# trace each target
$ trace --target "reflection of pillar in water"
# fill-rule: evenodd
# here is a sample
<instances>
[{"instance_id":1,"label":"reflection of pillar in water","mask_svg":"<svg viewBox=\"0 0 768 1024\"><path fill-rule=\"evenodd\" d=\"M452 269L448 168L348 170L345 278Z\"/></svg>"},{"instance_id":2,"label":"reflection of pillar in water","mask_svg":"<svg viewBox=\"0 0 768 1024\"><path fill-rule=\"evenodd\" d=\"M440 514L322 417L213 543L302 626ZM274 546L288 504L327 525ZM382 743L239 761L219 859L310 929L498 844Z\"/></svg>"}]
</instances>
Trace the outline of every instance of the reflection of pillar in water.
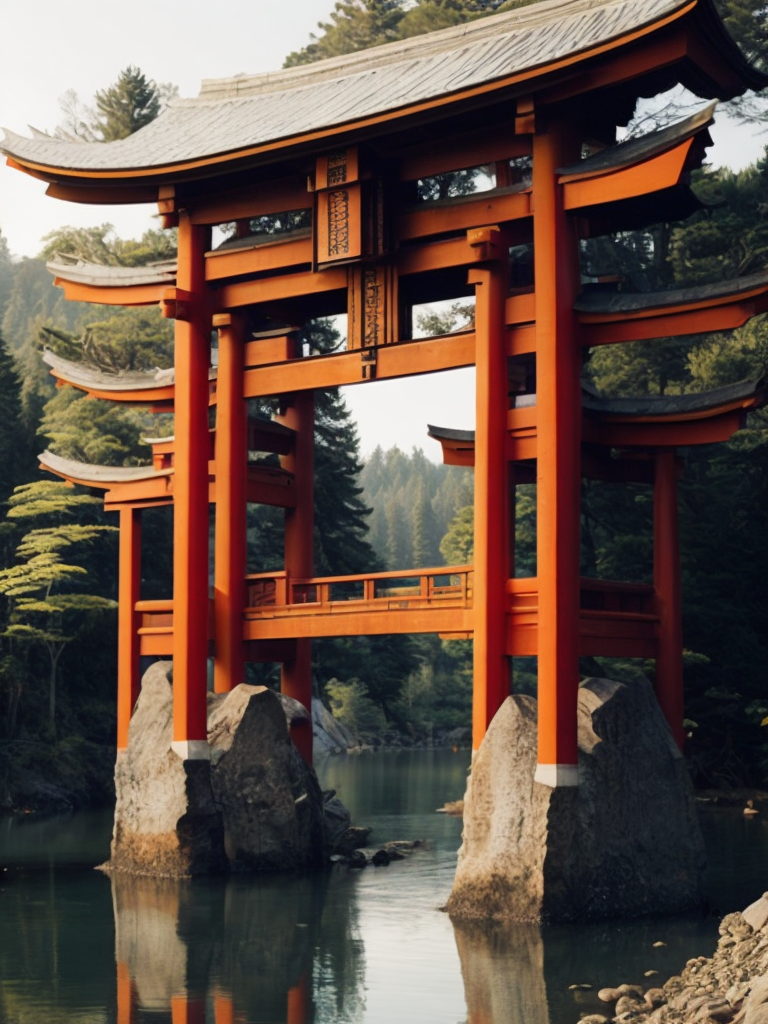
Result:
<instances>
[{"instance_id":1,"label":"reflection of pillar in water","mask_svg":"<svg viewBox=\"0 0 768 1024\"><path fill-rule=\"evenodd\" d=\"M172 1024L205 1024L205 1000L199 997L190 998L185 994L172 996L171 1005L171 1014Z\"/></svg>"},{"instance_id":2,"label":"reflection of pillar in water","mask_svg":"<svg viewBox=\"0 0 768 1024\"><path fill-rule=\"evenodd\" d=\"M216 992L214 999L214 1018L215 1024L235 1024L235 1018L233 1002L230 996L220 992Z\"/></svg>"},{"instance_id":3,"label":"reflection of pillar in water","mask_svg":"<svg viewBox=\"0 0 768 1024\"><path fill-rule=\"evenodd\" d=\"M115 926L116 957L118 964L118 1004L123 1013L119 1024L130 1024L136 1008L153 1011L167 1011L175 999L178 1005L174 1010L174 1021L195 1020L194 1003L205 998L213 946L220 930L222 894L216 899L216 890L205 891L215 898L203 900L188 881L139 877L116 873L111 877ZM182 1010L184 1001L192 1008Z\"/></svg>"},{"instance_id":4,"label":"reflection of pillar in water","mask_svg":"<svg viewBox=\"0 0 768 1024\"><path fill-rule=\"evenodd\" d=\"M550 1024L548 1004L543 969L543 946L540 929L535 925L504 924L453 920L453 924L464 984L469 1024Z\"/></svg>"},{"instance_id":5,"label":"reflection of pillar in water","mask_svg":"<svg viewBox=\"0 0 768 1024\"><path fill-rule=\"evenodd\" d=\"M118 959L117 964L117 1024L133 1024L134 1018L135 995L133 985L128 966L125 962Z\"/></svg>"},{"instance_id":6,"label":"reflection of pillar in water","mask_svg":"<svg viewBox=\"0 0 768 1024\"><path fill-rule=\"evenodd\" d=\"M287 996L287 1024L310 1024L311 995L308 978L308 973L304 971L296 985L289 989Z\"/></svg>"}]
</instances>

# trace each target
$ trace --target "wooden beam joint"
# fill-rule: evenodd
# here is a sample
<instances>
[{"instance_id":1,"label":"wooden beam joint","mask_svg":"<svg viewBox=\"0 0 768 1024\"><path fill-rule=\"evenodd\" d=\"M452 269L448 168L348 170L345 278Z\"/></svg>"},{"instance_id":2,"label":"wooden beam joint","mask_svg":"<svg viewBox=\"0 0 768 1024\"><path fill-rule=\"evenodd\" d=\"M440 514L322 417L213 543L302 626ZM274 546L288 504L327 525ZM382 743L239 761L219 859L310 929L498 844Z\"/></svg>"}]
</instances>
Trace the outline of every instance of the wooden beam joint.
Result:
<instances>
[{"instance_id":1,"label":"wooden beam joint","mask_svg":"<svg viewBox=\"0 0 768 1024\"><path fill-rule=\"evenodd\" d=\"M181 321L189 321L191 317L190 307L192 299L192 295L188 292L179 288L173 287L164 290L162 296L160 303L161 314L164 318Z\"/></svg>"}]
</instances>

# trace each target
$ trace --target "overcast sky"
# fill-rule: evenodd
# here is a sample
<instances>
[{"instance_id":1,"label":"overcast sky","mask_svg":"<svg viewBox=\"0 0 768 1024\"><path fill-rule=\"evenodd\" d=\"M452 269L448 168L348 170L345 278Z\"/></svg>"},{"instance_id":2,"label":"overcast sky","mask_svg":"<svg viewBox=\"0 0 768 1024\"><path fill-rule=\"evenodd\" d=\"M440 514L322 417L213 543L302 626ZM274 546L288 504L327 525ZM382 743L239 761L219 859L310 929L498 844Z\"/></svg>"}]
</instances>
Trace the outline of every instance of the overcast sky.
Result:
<instances>
[{"instance_id":1,"label":"overcast sky","mask_svg":"<svg viewBox=\"0 0 768 1024\"><path fill-rule=\"evenodd\" d=\"M335 0L147 0L113 3L97 0L0 0L0 126L26 135L28 125L51 131L62 118L58 100L70 88L89 104L95 91L113 83L122 69L133 64L155 81L176 84L182 97L196 96L202 79L278 69L289 52L305 45L320 20L327 19ZM425 438L425 422L464 428L474 426L471 373L437 375L427 386L417 379L399 384L375 384L349 390L349 401L358 420L364 453L377 445L422 446L430 457L438 458L438 445ZM90 225L110 222L123 237L139 236L150 224L154 207L95 207L47 199L44 184L1 164L0 169L0 229L16 257L37 255L43 234L65 224ZM757 159L768 140L750 127L716 124L716 145L710 153L711 163L740 167Z\"/></svg>"}]
</instances>

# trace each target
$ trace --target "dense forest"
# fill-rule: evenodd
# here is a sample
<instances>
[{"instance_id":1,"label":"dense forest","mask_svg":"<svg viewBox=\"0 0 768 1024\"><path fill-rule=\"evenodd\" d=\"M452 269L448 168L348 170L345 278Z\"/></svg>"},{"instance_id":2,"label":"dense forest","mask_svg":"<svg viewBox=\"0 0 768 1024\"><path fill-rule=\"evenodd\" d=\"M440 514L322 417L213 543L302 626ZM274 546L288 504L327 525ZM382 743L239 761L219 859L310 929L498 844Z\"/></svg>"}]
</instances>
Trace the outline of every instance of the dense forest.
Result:
<instances>
[{"instance_id":1,"label":"dense forest","mask_svg":"<svg viewBox=\"0 0 768 1024\"><path fill-rule=\"evenodd\" d=\"M40 354L43 347L114 370L172 365L172 326L153 309L103 310L65 302L44 265L53 255L126 266L166 259L175 253L174 233L154 229L135 241L118 239L108 224L94 229L62 229L43 239L39 258L15 259L0 233L0 387L4 411L0 433L0 809L88 804L109 798L114 730L116 532L98 499L40 475L35 455L44 448L81 461L127 466L148 460L142 437L172 433L172 422L90 399L67 387L56 389ZM758 410L729 444L684 451L680 490L689 760L699 785L768 785L768 413ZM435 465L422 451L378 447L363 466L354 424L340 395L325 391L318 396L316 434L316 573L333 574L460 564L472 561L472 471ZM471 644L432 637L355 637L313 644L318 691L357 732L395 741L423 741L468 725L471 700ZM589 241L582 253L584 276L619 273L630 291L669 289L753 273L768 266L768 158L738 173L704 167L693 184L709 206L685 222ZM768 361L768 322L762 316L730 333L603 347L592 352L583 373L600 392L623 396L693 392L764 375ZM287 57L288 67L525 5L519 0L341 0L304 49ZM646 485L618 486L584 483L582 527L583 575L647 582L652 574L652 494ZM87 107L66 94L59 134L97 140L122 138L155 117L172 92L129 67ZM172 523L168 508L146 514L143 598L169 597ZM722 0L721 11L742 48L760 65L768 61L767 11L750 0ZM249 570L277 568L280 560L280 514L261 506L249 508ZM535 573L535 487L518 488L516 565L519 576ZM582 670L624 677L640 672L653 676L653 664L589 660ZM326 352L339 344L338 325L322 320L310 326L312 346ZM634 132L675 115L685 100L679 98L637 119ZM737 102L733 115L759 122L768 115L760 96ZM535 666L524 659L514 666L514 686L535 692ZM251 666L249 679L274 682L276 670ZM436 312L442 328L453 311Z\"/></svg>"}]
</instances>

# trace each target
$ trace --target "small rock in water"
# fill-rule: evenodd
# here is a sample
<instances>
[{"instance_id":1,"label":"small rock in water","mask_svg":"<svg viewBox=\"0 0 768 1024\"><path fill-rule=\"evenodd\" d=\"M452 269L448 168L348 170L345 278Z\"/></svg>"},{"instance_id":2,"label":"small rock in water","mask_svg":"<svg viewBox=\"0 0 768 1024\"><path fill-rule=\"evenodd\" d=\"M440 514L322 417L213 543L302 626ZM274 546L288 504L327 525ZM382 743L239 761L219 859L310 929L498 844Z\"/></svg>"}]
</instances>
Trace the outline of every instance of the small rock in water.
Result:
<instances>
[{"instance_id":1,"label":"small rock in water","mask_svg":"<svg viewBox=\"0 0 768 1024\"><path fill-rule=\"evenodd\" d=\"M367 867L368 861L362 850L353 850L348 856L348 864L350 868L360 869Z\"/></svg>"},{"instance_id":2,"label":"small rock in water","mask_svg":"<svg viewBox=\"0 0 768 1024\"><path fill-rule=\"evenodd\" d=\"M653 943L653 948L661 948L666 947L666 943L662 941L658 941Z\"/></svg>"},{"instance_id":3,"label":"small rock in water","mask_svg":"<svg viewBox=\"0 0 768 1024\"><path fill-rule=\"evenodd\" d=\"M592 991L592 985L587 983L576 983L568 986L569 991Z\"/></svg>"},{"instance_id":4,"label":"small rock in water","mask_svg":"<svg viewBox=\"0 0 768 1024\"><path fill-rule=\"evenodd\" d=\"M391 855L384 849L378 849L373 855L370 862L375 866L388 866L391 861Z\"/></svg>"},{"instance_id":5,"label":"small rock in water","mask_svg":"<svg viewBox=\"0 0 768 1024\"><path fill-rule=\"evenodd\" d=\"M658 975L659 972L656 970L648 970L644 972L644 977L652 977Z\"/></svg>"},{"instance_id":6,"label":"small rock in water","mask_svg":"<svg viewBox=\"0 0 768 1024\"><path fill-rule=\"evenodd\" d=\"M616 1002L621 997L622 992L617 988L606 987L598 991L598 999L604 1002Z\"/></svg>"}]
</instances>

